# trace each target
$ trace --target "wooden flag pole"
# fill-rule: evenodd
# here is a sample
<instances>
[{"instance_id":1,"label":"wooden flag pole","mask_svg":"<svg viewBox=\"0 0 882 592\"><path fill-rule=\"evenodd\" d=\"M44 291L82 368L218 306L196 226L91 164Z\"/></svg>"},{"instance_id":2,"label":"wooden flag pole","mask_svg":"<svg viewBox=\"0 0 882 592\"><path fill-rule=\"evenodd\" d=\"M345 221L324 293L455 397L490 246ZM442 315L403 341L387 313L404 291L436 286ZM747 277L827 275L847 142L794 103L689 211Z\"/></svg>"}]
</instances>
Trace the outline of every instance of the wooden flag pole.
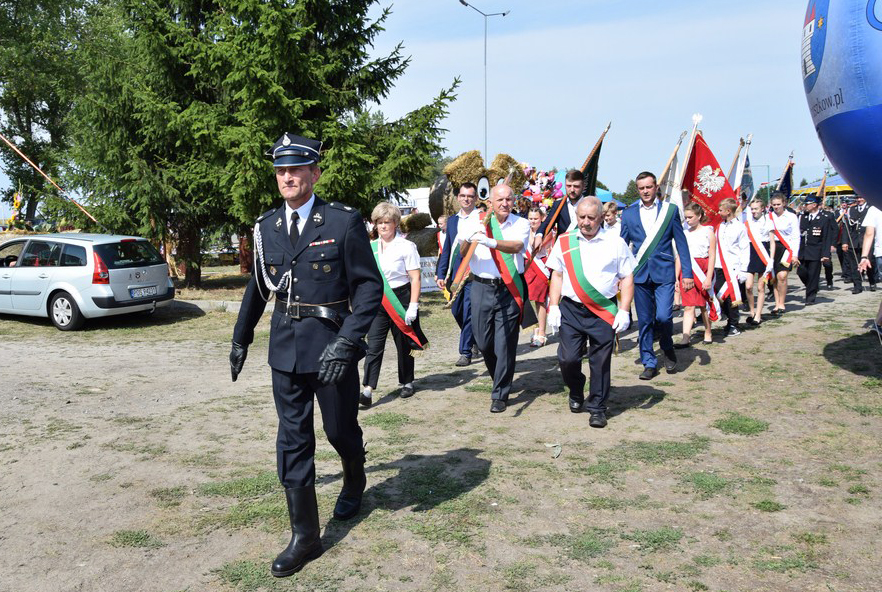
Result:
<instances>
[{"instance_id":1,"label":"wooden flag pole","mask_svg":"<svg viewBox=\"0 0 882 592\"><path fill-rule=\"evenodd\" d=\"M605 136L611 128L611 120L605 129L585 160L580 170L584 173L594 155L604 140Z\"/></svg>"},{"instance_id":2,"label":"wooden flag pole","mask_svg":"<svg viewBox=\"0 0 882 592\"><path fill-rule=\"evenodd\" d=\"M745 145L745 141L744 138L739 138L739 144L738 149L730 167L730 168L726 177L727 179L731 179L736 166L737 166L738 161L741 151Z\"/></svg>"},{"instance_id":3,"label":"wooden flag pole","mask_svg":"<svg viewBox=\"0 0 882 592\"><path fill-rule=\"evenodd\" d=\"M82 206L68 195L66 191L61 188L57 183L44 172L23 153L8 139L0 133L0 138L15 152L48 181L63 195L89 218L104 230L102 225Z\"/></svg>"},{"instance_id":4,"label":"wooden flag pole","mask_svg":"<svg viewBox=\"0 0 882 592\"><path fill-rule=\"evenodd\" d=\"M685 179L686 169L688 168L688 164L691 157L695 142L696 134L698 133L697 129L699 124L704 117L700 114L695 114L692 116L693 126L686 157L679 181L678 186L682 188Z\"/></svg>"},{"instance_id":5,"label":"wooden flag pole","mask_svg":"<svg viewBox=\"0 0 882 592\"><path fill-rule=\"evenodd\" d=\"M682 131L676 144L659 178L659 189L663 188L667 183L667 177L670 173L670 169L677 154L682 144L683 139L687 136L687 131Z\"/></svg>"}]
</instances>

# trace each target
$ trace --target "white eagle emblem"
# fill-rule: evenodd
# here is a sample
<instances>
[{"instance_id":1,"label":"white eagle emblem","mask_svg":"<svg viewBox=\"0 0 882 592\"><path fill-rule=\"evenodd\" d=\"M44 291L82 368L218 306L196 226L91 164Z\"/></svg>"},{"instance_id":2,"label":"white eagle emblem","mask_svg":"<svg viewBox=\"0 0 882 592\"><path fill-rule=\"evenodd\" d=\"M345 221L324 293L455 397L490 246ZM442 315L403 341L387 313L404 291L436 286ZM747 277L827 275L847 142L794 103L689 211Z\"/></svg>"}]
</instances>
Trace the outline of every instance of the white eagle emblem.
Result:
<instances>
[{"instance_id":1,"label":"white eagle emblem","mask_svg":"<svg viewBox=\"0 0 882 592\"><path fill-rule=\"evenodd\" d=\"M719 168L714 169L709 165L705 165L698 173L696 179L696 186L698 191L710 197L715 193L722 189L726 181Z\"/></svg>"}]
</instances>

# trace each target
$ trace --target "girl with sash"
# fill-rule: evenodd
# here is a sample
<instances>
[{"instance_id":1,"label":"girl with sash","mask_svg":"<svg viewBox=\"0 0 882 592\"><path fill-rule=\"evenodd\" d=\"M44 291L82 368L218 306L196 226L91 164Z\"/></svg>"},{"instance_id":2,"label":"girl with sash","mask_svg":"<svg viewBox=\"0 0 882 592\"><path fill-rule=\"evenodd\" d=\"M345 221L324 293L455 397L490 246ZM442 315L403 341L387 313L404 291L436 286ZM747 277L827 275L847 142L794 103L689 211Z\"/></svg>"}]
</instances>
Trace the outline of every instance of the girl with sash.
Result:
<instances>
[{"instance_id":1,"label":"girl with sash","mask_svg":"<svg viewBox=\"0 0 882 592\"><path fill-rule=\"evenodd\" d=\"M529 212L527 218L530 225L530 237L528 245L529 257L525 264L527 268L524 275L527 286L529 300L535 304L539 326L534 331L530 343L531 347L540 347L545 345L547 340L545 327L546 323L547 309L546 305L548 294L550 271L545 264L548 255L547 247L541 246L539 252L532 249L537 231L545 217L539 207L533 207Z\"/></svg>"},{"instance_id":2,"label":"girl with sash","mask_svg":"<svg viewBox=\"0 0 882 592\"><path fill-rule=\"evenodd\" d=\"M798 265L800 238L799 222L797 216L786 208L786 198L783 193L775 192L770 201L771 210L768 215L770 226L770 239L776 242L773 259L774 263L775 284L774 288L775 298L775 305L772 311L773 317L785 313L785 302L787 290L788 276L793 265Z\"/></svg>"},{"instance_id":3,"label":"girl with sash","mask_svg":"<svg viewBox=\"0 0 882 592\"><path fill-rule=\"evenodd\" d=\"M712 227L704 224L706 217L703 209L698 203L690 203L684 207L684 216L686 224L685 236L689 247L690 260L688 263L693 271L694 283L692 289L685 289L682 282L682 266L684 262L677 256L676 265L683 309L682 338L674 347L680 349L690 347L691 333L697 314L701 314L704 325L704 334L703 343L708 344L712 343L712 321L718 318L713 290L714 284L714 269L716 261L716 237Z\"/></svg>"},{"instance_id":4,"label":"girl with sash","mask_svg":"<svg viewBox=\"0 0 882 592\"><path fill-rule=\"evenodd\" d=\"M764 202L760 199L754 199L750 204L750 212L745 225L750 243L750 259L747 270L748 276L745 284L746 298L748 302L750 316L746 320L747 324L755 326L761 324L761 314L764 306L766 294L766 286L773 278L775 243L770 241L770 222L765 213ZM757 294L754 300L753 286L757 285Z\"/></svg>"},{"instance_id":5,"label":"girl with sash","mask_svg":"<svg viewBox=\"0 0 882 592\"><path fill-rule=\"evenodd\" d=\"M372 393L377 387L387 336L390 330L397 351L398 365L398 380L401 385L400 396L406 398L414 395L414 366L413 351L425 349L427 341L419 326L418 303L420 292L420 260L416 245L402 237L397 232L401 217L400 210L392 203L382 202L375 207L371 216L374 226L374 238L371 245L376 264L383 278L384 290L382 305L370 327L367 337L368 347L364 368L363 389L358 402L364 407L370 407L372 403Z\"/></svg>"}]
</instances>

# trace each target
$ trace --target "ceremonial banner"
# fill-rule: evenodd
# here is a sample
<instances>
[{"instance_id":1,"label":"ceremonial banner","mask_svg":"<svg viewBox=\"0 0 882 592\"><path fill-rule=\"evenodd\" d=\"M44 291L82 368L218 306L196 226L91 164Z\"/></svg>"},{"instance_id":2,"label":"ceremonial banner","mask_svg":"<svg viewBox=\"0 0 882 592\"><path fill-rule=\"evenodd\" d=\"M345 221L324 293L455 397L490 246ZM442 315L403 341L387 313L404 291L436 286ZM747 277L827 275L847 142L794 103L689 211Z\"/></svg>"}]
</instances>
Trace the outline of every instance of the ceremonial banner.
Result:
<instances>
[{"instance_id":1,"label":"ceremonial banner","mask_svg":"<svg viewBox=\"0 0 882 592\"><path fill-rule=\"evenodd\" d=\"M696 136L694 145L684 170L684 179L682 187L690 193L692 200L700 205L705 212L712 226L716 229L719 225L721 220L718 211L720 201L727 198L737 199L717 160L709 148L700 132Z\"/></svg>"},{"instance_id":2,"label":"ceremonial banner","mask_svg":"<svg viewBox=\"0 0 882 592\"><path fill-rule=\"evenodd\" d=\"M793 190L793 161L789 159L784 171L784 172L779 180L776 190L784 195L789 200Z\"/></svg>"},{"instance_id":3,"label":"ceremonial banner","mask_svg":"<svg viewBox=\"0 0 882 592\"><path fill-rule=\"evenodd\" d=\"M752 172L750 165L749 157L746 156L743 174L741 180L740 193L744 195L748 203L754 198L756 192Z\"/></svg>"}]
</instances>

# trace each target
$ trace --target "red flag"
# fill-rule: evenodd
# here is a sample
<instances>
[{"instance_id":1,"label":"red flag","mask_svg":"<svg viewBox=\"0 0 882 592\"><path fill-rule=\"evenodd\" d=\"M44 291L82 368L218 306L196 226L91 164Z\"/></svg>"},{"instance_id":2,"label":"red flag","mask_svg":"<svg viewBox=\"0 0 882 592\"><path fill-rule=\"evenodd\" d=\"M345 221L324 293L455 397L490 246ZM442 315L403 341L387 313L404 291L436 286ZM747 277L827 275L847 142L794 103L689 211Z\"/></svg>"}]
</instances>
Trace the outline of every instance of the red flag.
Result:
<instances>
[{"instance_id":1,"label":"red flag","mask_svg":"<svg viewBox=\"0 0 882 592\"><path fill-rule=\"evenodd\" d=\"M705 211L708 219L715 229L721 221L718 211L720 201L727 198L737 199L731 186L713 154L699 131L696 136L692 152L689 156L684 172L682 188L689 191L692 200L700 205Z\"/></svg>"}]
</instances>

